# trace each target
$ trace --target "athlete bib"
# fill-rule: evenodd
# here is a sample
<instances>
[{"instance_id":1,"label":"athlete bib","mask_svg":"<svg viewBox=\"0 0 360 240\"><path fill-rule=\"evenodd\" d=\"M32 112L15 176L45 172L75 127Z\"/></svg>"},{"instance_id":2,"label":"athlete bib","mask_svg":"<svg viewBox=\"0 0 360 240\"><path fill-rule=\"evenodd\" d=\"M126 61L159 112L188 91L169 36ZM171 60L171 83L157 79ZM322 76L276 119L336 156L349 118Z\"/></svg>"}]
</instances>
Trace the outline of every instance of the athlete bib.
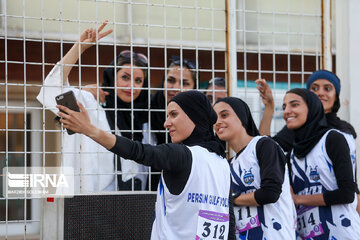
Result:
<instances>
[{"instance_id":1,"label":"athlete bib","mask_svg":"<svg viewBox=\"0 0 360 240\"><path fill-rule=\"evenodd\" d=\"M217 239L227 239L228 237L229 225L229 214L220 213L211 211L200 210L198 216L197 231L196 240Z\"/></svg>"},{"instance_id":2,"label":"athlete bib","mask_svg":"<svg viewBox=\"0 0 360 240\"><path fill-rule=\"evenodd\" d=\"M324 234L319 215L319 208L317 207L301 206L300 207L297 211L297 231L302 238L304 239L316 237L321 235Z\"/></svg>"},{"instance_id":3,"label":"athlete bib","mask_svg":"<svg viewBox=\"0 0 360 240\"><path fill-rule=\"evenodd\" d=\"M234 213L236 221L236 234L255 228L260 226L260 220L259 222L257 207L255 206L246 206L236 207L234 205Z\"/></svg>"}]
</instances>

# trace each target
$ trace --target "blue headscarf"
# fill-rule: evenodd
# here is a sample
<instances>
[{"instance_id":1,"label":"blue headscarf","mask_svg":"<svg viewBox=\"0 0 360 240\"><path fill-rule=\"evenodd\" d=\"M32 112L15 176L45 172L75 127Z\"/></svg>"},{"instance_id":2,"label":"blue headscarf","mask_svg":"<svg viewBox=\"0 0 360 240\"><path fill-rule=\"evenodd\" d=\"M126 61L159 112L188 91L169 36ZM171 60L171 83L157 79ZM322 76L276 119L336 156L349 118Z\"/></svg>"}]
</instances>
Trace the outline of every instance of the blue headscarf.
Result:
<instances>
[{"instance_id":1,"label":"blue headscarf","mask_svg":"<svg viewBox=\"0 0 360 240\"><path fill-rule=\"evenodd\" d=\"M317 80L322 79L328 80L330 82L334 85L336 92L337 95L341 94L340 93L341 88L340 79L333 73L329 71L325 70L319 70L311 74L306 83L306 88L309 89L310 89L312 83Z\"/></svg>"}]
</instances>

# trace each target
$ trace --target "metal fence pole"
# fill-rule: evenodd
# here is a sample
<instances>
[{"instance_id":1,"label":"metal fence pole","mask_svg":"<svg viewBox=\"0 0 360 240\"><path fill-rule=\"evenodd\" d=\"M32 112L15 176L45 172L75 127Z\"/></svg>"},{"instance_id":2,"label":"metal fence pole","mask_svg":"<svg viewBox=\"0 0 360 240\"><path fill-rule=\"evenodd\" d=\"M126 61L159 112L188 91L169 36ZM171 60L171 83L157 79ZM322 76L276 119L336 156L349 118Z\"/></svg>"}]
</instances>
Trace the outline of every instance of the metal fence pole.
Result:
<instances>
[{"instance_id":1,"label":"metal fence pole","mask_svg":"<svg viewBox=\"0 0 360 240\"><path fill-rule=\"evenodd\" d=\"M228 92L231 97L235 94L237 86L237 62L236 39L236 4L235 0L227 0L226 3L226 54L227 82Z\"/></svg>"},{"instance_id":2,"label":"metal fence pole","mask_svg":"<svg viewBox=\"0 0 360 240\"><path fill-rule=\"evenodd\" d=\"M332 71L332 36L331 9L331 0L322 0L322 57L323 55L322 62L322 68L327 70Z\"/></svg>"}]
</instances>

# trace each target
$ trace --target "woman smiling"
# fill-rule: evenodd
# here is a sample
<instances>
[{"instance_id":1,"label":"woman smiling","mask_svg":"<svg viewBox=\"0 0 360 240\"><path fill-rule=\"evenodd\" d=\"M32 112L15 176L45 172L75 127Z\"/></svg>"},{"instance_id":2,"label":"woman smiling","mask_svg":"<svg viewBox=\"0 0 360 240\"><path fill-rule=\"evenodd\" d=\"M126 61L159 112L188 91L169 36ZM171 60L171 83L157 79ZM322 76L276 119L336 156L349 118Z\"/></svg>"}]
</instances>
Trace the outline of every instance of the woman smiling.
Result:
<instances>
[{"instance_id":1,"label":"woman smiling","mask_svg":"<svg viewBox=\"0 0 360 240\"><path fill-rule=\"evenodd\" d=\"M360 233L360 218L356 211L357 199L355 197L356 185L354 181L352 165L349 148L345 138L340 132L329 127L327 123L321 101L315 94L305 89L292 89L284 96L283 107L284 111L283 116L286 122L287 128L294 132L294 146L290 156L292 183L294 193L293 198L296 205L298 206L297 215L298 222L297 227L297 231L300 236L305 239L357 239Z\"/></svg>"},{"instance_id":2,"label":"woman smiling","mask_svg":"<svg viewBox=\"0 0 360 240\"><path fill-rule=\"evenodd\" d=\"M215 137L212 126L216 122L217 116L205 95L196 91L180 92L170 100L167 110L168 117L164 125L171 133L172 143L153 146L130 140L121 136L116 136L103 131L92 124L84 107L79 103L81 112L75 112L63 106L57 106L65 113L60 113L64 127L79 133L85 134L114 153L126 159L131 159L142 164L160 169L162 173L158 186L154 220L151 239L197 239L216 236L220 239L234 239L234 233L232 205L230 186L231 182L229 165L226 159L224 149L220 141ZM204 196L204 200L195 199L191 196Z\"/></svg>"}]
</instances>

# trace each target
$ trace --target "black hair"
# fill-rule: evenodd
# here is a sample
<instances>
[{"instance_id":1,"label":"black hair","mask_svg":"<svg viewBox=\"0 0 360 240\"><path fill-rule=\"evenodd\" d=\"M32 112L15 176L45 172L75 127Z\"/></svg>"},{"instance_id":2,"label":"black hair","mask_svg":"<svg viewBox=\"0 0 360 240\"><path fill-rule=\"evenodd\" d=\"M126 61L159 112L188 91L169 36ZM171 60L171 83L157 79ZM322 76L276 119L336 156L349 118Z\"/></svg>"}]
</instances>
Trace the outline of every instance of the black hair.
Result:
<instances>
[{"instance_id":1,"label":"black hair","mask_svg":"<svg viewBox=\"0 0 360 240\"><path fill-rule=\"evenodd\" d=\"M198 81L196 80L199 80L199 76L196 71L196 69L192 69L190 68L185 64L182 65L182 66L190 71L192 78L192 79L194 82L195 89ZM170 63L168 68L169 68L167 72L168 72L171 70L169 69L175 66L177 66L181 67L180 66L179 64L176 64L172 62Z\"/></svg>"},{"instance_id":2,"label":"black hair","mask_svg":"<svg viewBox=\"0 0 360 240\"><path fill-rule=\"evenodd\" d=\"M209 81L207 87L207 89L213 85L214 84L216 86L225 88L225 78L219 77L215 77Z\"/></svg>"},{"instance_id":3,"label":"black hair","mask_svg":"<svg viewBox=\"0 0 360 240\"><path fill-rule=\"evenodd\" d=\"M103 80L102 85L105 91L109 93L105 98L106 105L104 107L109 125L112 130L115 130L117 126L123 136L131 140L142 141L143 136L141 132L130 132L127 130L142 130L142 124L147 121L147 113L143 111L133 111L133 118L131 114L131 109L147 109L148 105L148 82L146 77L147 75L147 63L136 53L125 57L123 51L116 57L116 65L114 62L110 63L111 66L105 69L103 73ZM132 64L132 66L143 67L141 69L144 73L144 82L139 96L131 102L124 102L118 97L114 88L116 77L114 72L119 70L124 64ZM119 109L127 109L120 111ZM117 109L114 109L116 105Z\"/></svg>"},{"instance_id":4,"label":"black hair","mask_svg":"<svg viewBox=\"0 0 360 240\"><path fill-rule=\"evenodd\" d=\"M341 106L339 96L337 93L336 96L335 101L333 105L332 110L331 112L336 113L337 113L339 109Z\"/></svg>"},{"instance_id":5,"label":"black hair","mask_svg":"<svg viewBox=\"0 0 360 240\"><path fill-rule=\"evenodd\" d=\"M182 67L187 69L190 71L192 79L194 82L194 88L192 89L196 89L199 81L200 81L200 72L195 70L197 69L195 67L192 61L184 58L182 62ZM181 66L181 62L179 57L173 56L167 68L167 73L171 70L169 69L175 66ZM165 75L164 73L163 80L163 84L162 84L164 87L165 79Z\"/></svg>"},{"instance_id":6,"label":"black hair","mask_svg":"<svg viewBox=\"0 0 360 240\"><path fill-rule=\"evenodd\" d=\"M126 64L131 64L131 59L132 58L122 57L120 54L117 58L116 62L117 70L116 72L122 69L117 67L122 66ZM149 67L144 62L139 59L139 57L132 57L133 61L132 63L134 66L141 67ZM147 81L147 73L148 73L147 69L143 68L141 68L144 74L144 82Z\"/></svg>"}]
</instances>

